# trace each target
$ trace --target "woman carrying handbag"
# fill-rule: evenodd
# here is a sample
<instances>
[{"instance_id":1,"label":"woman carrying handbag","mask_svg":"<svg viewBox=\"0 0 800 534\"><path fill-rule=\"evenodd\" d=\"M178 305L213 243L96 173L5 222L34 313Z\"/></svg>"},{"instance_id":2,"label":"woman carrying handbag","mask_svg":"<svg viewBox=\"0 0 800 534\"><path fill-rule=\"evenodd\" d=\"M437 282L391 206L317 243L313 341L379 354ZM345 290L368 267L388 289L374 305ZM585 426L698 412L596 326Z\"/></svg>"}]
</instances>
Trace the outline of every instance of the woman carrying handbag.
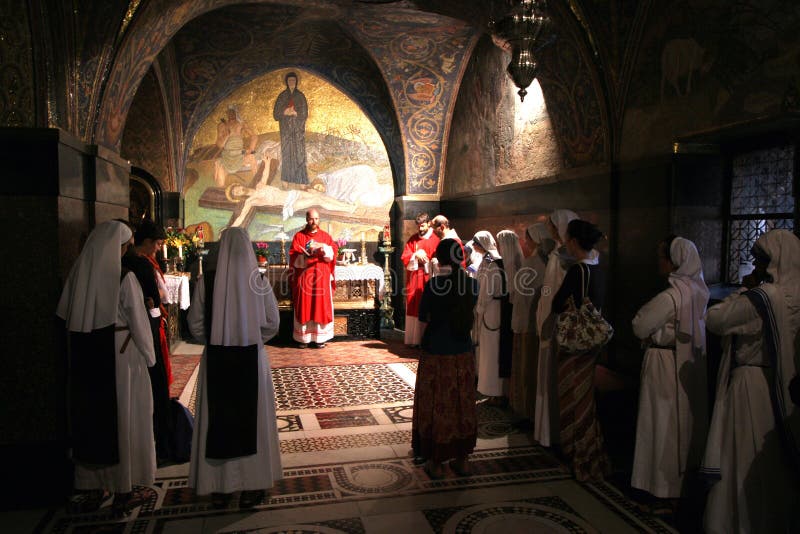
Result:
<instances>
[{"instance_id":1,"label":"woman carrying handbag","mask_svg":"<svg viewBox=\"0 0 800 534\"><path fill-rule=\"evenodd\" d=\"M610 465L604 449L602 433L597 419L594 392L594 369L598 354L613 334L613 330L599 313L604 299L604 283L602 273L598 265L586 263L602 234L596 226L586 221L575 219L568 224L565 246L570 255L575 258L575 262L569 269L560 288L553 299L552 312L559 315L556 328L556 338L558 345L558 381L561 453L568 459L577 480L601 479L610 472Z\"/></svg>"}]
</instances>

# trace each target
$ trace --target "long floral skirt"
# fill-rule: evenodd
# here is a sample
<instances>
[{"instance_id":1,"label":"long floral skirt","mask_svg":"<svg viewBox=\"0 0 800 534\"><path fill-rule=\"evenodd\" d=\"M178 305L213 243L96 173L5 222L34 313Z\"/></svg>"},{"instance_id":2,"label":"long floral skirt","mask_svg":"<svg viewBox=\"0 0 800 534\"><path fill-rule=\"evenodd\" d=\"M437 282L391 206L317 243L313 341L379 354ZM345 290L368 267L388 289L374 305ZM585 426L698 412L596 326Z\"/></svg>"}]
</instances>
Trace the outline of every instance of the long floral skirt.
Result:
<instances>
[{"instance_id":1,"label":"long floral skirt","mask_svg":"<svg viewBox=\"0 0 800 534\"><path fill-rule=\"evenodd\" d=\"M443 355L423 354L419 363L415 391L412 424L412 446L415 456L420 456L436 462L443 462L450 459L465 456L473 452L477 438L477 422L475 376L475 355L471 352L454 355Z\"/></svg>"},{"instance_id":2,"label":"long floral skirt","mask_svg":"<svg viewBox=\"0 0 800 534\"><path fill-rule=\"evenodd\" d=\"M571 461L573 471L577 480L601 479L610 472L610 464L604 449L602 432L597 418L594 391L594 378L596 353L578 355L559 353L558 374L559 407L560 419L560 444L562 453Z\"/></svg>"}]
</instances>

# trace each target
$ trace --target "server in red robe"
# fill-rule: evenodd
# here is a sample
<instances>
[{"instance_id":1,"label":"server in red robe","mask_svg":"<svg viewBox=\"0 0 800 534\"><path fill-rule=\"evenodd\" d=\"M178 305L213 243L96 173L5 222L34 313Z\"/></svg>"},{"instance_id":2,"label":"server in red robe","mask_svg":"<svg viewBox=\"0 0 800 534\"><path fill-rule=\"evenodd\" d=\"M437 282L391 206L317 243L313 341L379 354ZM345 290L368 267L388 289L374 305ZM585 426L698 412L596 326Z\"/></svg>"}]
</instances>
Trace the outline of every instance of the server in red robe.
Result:
<instances>
[{"instance_id":1,"label":"server in red robe","mask_svg":"<svg viewBox=\"0 0 800 534\"><path fill-rule=\"evenodd\" d=\"M335 287L334 272L338 248L329 234L319 228L319 212L312 208L306 214L307 226L294 236L290 250L291 282L294 312L293 319L293 339L304 349L310 342L318 348L324 347L326 341L333 337L333 292Z\"/></svg>"},{"instance_id":2,"label":"server in red robe","mask_svg":"<svg viewBox=\"0 0 800 534\"><path fill-rule=\"evenodd\" d=\"M406 345L417 347L420 343L423 332L418 317L419 304L425 285L430 278L431 268L430 260L434 257L434 253L439 242L439 238L432 233L428 213L420 213L414 218L418 228L418 232L408 239L403 251L401 259L405 267L406 285L406 308L404 341Z\"/></svg>"}]
</instances>

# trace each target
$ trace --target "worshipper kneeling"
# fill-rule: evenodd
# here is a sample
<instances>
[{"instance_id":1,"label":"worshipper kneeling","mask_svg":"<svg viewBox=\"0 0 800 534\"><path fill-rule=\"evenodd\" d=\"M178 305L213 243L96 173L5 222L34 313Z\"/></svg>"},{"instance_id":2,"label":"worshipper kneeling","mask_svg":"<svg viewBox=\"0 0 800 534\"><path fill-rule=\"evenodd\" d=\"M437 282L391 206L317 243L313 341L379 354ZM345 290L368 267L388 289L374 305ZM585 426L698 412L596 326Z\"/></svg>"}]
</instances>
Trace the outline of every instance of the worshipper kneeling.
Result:
<instances>
[{"instance_id":1,"label":"worshipper kneeling","mask_svg":"<svg viewBox=\"0 0 800 534\"><path fill-rule=\"evenodd\" d=\"M428 459L425 469L431 479L443 477L442 465L446 460L455 459L450 468L459 476L469 476L468 456L474 449L477 438L477 414L475 402L475 364L470 333L473 311L477 298L477 284L461 267L464 252L459 242L446 238L437 245L436 254L439 265L439 274L430 279L424 290L419 309L419 318L424 327L421 345L424 352L420 358L414 398L412 429L412 447L416 457Z\"/></svg>"},{"instance_id":2,"label":"worshipper kneeling","mask_svg":"<svg viewBox=\"0 0 800 534\"><path fill-rule=\"evenodd\" d=\"M191 334L206 345L200 364L197 391L197 411L188 484L200 495L212 494L212 505L222 508L228 505L232 492L241 490L240 507L249 508L260 503L264 494L282 474L276 419L274 393L268 358L264 343L276 335L279 328L279 316L276 298L268 281L256 268L256 258L246 230L233 226L224 231L221 236L216 271L207 271L198 282L188 316L188 323Z\"/></svg>"},{"instance_id":3,"label":"worshipper kneeling","mask_svg":"<svg viewBox=\"0 0 800 534\"><path fill-rule=\"evenodd\" d=\"M111 510L116 517L124 515L143 502L140 497L132 496L133 485L152 485L156 467L156 457L153 429L153 402L148 367L156 364L153 339L140 285L133 273L121 268L121 259L130 244L132 233L127 225L118 221L109 221L98 225L91 233L66 282L57 309L57 316L64 320L68 335L67 339L70 433L73 446L71 454L75 467L75 495L69 505L69 511L85 513L99 509L108 491L115 494Z\"/></svg>"}]
</instances>

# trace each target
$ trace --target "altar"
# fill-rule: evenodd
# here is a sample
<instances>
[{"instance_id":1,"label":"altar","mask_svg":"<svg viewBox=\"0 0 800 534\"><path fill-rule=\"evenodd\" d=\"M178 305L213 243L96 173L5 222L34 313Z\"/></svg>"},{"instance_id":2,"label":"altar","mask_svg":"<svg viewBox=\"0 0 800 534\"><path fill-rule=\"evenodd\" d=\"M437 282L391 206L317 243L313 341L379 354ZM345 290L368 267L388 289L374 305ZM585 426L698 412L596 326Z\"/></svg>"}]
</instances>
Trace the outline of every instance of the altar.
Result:
<instances>
[{"instance_id":1,"label":"altar","mask_svg":"<svg viewBox=\"0 0 800 534\"><path fill-rule=\"evenodd\" d=\"M191 301L189 281L190 273L165 274L164 276L167 294L163 300L163 303L167 310L168 318L167 338L170 349L178 342L181 341L180 316L181 310L185 311L189 308Z\"/></svg>"},{"instance_id":2,"label":"altar","mask_svg":"<svg viewBox=\"0 0 800 534\"><path fill-rule=\"evenodd\" d=\"M379 338L379 308L384 290L384 271L377 264L361 264L337 265L334 272L335 282L335 290L333 295L334 317L334 333L336 337ZM290 337L292 304L288 265L269 265L260 268L262 275L267 277L272 287L279 305L282 323L288 322L288 331Z\"/></svg>"}]
</instances>

